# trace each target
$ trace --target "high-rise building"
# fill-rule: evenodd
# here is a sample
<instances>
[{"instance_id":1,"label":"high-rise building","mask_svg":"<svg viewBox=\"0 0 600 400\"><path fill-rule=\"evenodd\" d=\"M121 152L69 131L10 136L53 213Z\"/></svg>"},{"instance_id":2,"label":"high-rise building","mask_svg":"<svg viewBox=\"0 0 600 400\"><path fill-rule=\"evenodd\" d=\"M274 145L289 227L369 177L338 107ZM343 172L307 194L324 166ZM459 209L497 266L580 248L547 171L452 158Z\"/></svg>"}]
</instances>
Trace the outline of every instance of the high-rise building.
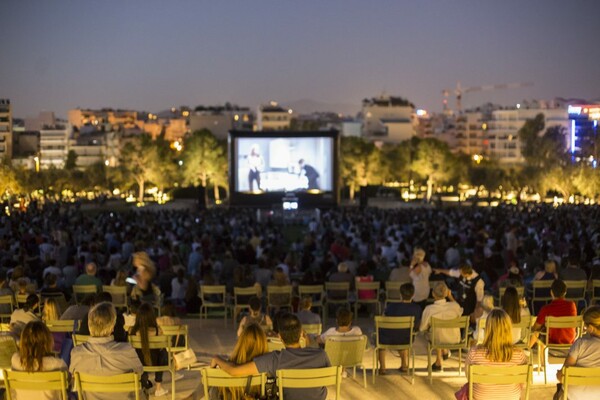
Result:
<instances>
[{"instance_id":1,"label":"high-rise building","mask_svg":"<svg viewBox=\"0 0 600 400\"><path fill-rule=\"evenodd\" d=\"M482 112L466 112L456 117L456 150L470 155L481 155L487 151L486 140L485 136L487 128L487 123Z\"/></svg>"},{"instance_id":2,"label":"high-rise building","mask_svg":"<svg viewBox=\"0 0 600 400\"><path fill-rule=\"evenodd\" d=\"M416 134L416 127L418 123L416 118L414 105L407 100L400 97L394 97L383 94L376 98L364 99L362 105L363 127L363 136L369 139L390 143L397 143L409 139Z\"/></svg>"},{"instance_id":3,"label":"high-rise building","mask_svg":"<svg viewBox=\"0 0 600 400\"><path fill-rule=\"evenodd\" d=\"M9 99L0 99L0 161L4 158L11 160L12 158L13 134L12 133L12 113L11 104Z\"/></svg>"}]
</instances>

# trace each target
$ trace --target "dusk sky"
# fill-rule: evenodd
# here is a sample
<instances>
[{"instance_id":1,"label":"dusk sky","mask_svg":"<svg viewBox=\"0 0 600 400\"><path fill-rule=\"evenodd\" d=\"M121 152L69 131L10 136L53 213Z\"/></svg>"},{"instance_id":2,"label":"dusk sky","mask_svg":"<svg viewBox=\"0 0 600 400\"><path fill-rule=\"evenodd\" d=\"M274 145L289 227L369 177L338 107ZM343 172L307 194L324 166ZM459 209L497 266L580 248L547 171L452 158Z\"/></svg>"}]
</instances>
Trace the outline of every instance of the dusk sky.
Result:
<instances>
[{"instance_id":1,"label":"dusk sky","mask_svg":"<svg viewBox=\"0 0 600 400\"><path fill-rule=\"evenodd\" d=\"M34 116L43 109L65 117L69 108L109 107L156 111L179 105L219 104L226 101L252 107L273 100L285 103L308 99L331 104L338 112L345 104L359 109L361 100L384 92L408 98L418 107L440 112L442 105L441 89L455 86L458 80L465 86L533 81L532 87L467 94L463 103L468 107L488 101L508 105L527 99L551 99L556 97L600 99L600 54L598 50L600 1L512 0L494 1L426 0L404 1L305 0L301 1L212 1L14 0L0 3L0 98L10 98L16 117Z\"/></svg>"}]
</instances>

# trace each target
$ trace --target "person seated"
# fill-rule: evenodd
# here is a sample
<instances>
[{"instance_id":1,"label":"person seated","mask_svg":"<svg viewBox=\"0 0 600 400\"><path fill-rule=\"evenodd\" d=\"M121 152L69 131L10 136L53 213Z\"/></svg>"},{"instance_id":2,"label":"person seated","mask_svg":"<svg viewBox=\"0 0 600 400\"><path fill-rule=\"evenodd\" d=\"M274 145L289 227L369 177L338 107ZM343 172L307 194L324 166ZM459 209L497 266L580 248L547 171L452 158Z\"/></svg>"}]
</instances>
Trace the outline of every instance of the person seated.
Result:
<instances>
[{"instance_id":1,"label":"person seated","mask_svg":"<svg viewBox=\"0 0 600 400\"><path fill-rule=\"evenodd\" d=\"M211 367L219 367L232 376L245 376L266 373L271 378L276 377L276 371L280 369L307 369L328 367L332 365L323 349L309 347L301 348L300 341L302 330L302 326L297 316L287 313L279 318L278 323L279 335L285 346L285 350L270 352L257 357L252 361L239 365L216 356L211 361ZM284 389L285 400L325 400L327 396L327 387L318 387L316 388L294 389Z\"/></svg>"},{"instance_id":2,"label":"person seated","mask_svg":"<svg viewBox=\"0 0 600 400\"><path fill-rule=\"evenodd\" d=\"M586 334L575 341L571 347L563 366L557 373L557 379L559 382L559 390L561 389L564 376L564 368L573 366L577 367L594 368L600 367L600 306L595 305L588 308L583 315L584 326L586 330ZM600 398L600 386L591 386L569 385L568 396L569 400L597 399Z\"/></svg>"},{"instance_id":3,"label":"person seated","mask_svg":"<svg viewBox=\"0 0 600 400\"><path fill-rule=\"evenodd\" d=\"M448 320L458 318L463 314L463 310L458 303L455 302L448 288L444 282L439 282L433 287L432 294L434 299L434 303L425 307L423 312L419 332L426 332L430 330L432 318ZM435 342L441 344L452 344L459 343L461 338L460 328L454 329L442 329L436 330ZM432 371L442 371L442 358L447 359L449 356L449 351L443 351L440 349L436 349L436 360L432 366Z\"/></svg>"},{"instance_id":4,"label":"person seated","mask_svg":"<svg viewBox=\"0 0 600 400\"><path fill-rule=\"evenodd\" d=\"M483 299L485 283L481 277L473 268L470 264L464 263L457 269L452 269L448 270L442 269L434 269L434 273L439 273L458 279L459 283L459 288L456 300L463 309L463 315L467 316L471 316L473 322L476 314L476 310L480 311L481 303Z\"/></svg>"},{"instance_id":5,"label":"person seated","mask_svg":"<svg viewBox=\"0 0 600 400\"><path fill-rule=\"evenodd\" d=\"M465 371L468 378L469 374L469 368L474 365L497 366L509 366L524 365L528 363L528 357L523 350L513 346L512 325L509 315L503 310L496 308L490 311L485 323L485 332L483 340L481 344L471 348L467 356L465 363L466 367ZM519 400L521 397L522 385L518 384L483 384L473 383L473 398L481 400Z\"/></svg>"},{"instance_id":6,"label":"person seated","mask_svg":"<svg viewBox=\"0 0 600 400\"><path fill-rule=\"evenodd\" d=\"M10 319L10 329L13 335L19 337L23 329L28 322L35 321L39 321L40 317L35 313L39 310L39 306L40 298L35 294L28 295L25 303L22 308L17 309L12 312Z\"/></svg>"},{"instance_id":7,"label":"person seated","mask_svg":"<svg viewBox=\"0 0 600 400\"><path fill-rule=\"evenodd\" d=\"M266 335L263 329L256 324L250 323L244 329L239 336L232 352L228 360L236 365L243 365L268 352ZM220 388L216 391L213 387L209 392L210 400L231 399L243 399L243 388ZM257 395L260 393L260 387L251 387L249 395Z\"/></svg>"},{"instance_id":8,"label":"person seated","mask_svg":"<svg viewBox=\"0 0 600 400\"><path fill-rule=\"evenodd\" d=\"M525 299L520 296L516 288L512 286L508 286L504 294L501 299L501 308L505 310L511 319L513 326L512 333L513 331L513 344L520 342L522 337L522 329L514 326L516 324L520 324L522 317L531 316L526 304Z\"/></svg>"},{"instance_id":9,"label":"person seated","mask_svg":"<svg viewBox=\"0 0 600 400\"><path fill-rule=\"evenodd\" d=\"M400 285L401 302L389 302L384 312L383 316L394 317L414 317L414 326L416 330L420 323L422 312L421 307L412 301L414 296L415 290L414 286L411 282ZM408 329L404 330L400 330L380 329L379 336L379 344L409 344L411 333ZM379 349L380 375L386 375L386 349ZM399 369L402 372L407 372L409 364L408 361L408 350L400 350L401 365Z\"/></svg>"},{"instance_id":10,"label":"person seated","mask_svg":"<svg viewBox=\"0 0 600 400\"><path fill-rule=\"evenodd\" d=\"M299 306L299 310L296 314L303 325L310 325L321 324L321 319L320 315L311 311L312 305L313 304L311 296L304 296L300 301Z\"/></svg>"},{"instance_id":11,"label":"person seated","mask_svg":"<svg viewBox=\"0 0 600 400\"><path fill-rule=\"evenodd\" d=\"M283 293L277 293L269 295L269 306L274 308L275 310L279 310L280 308L289 304L291 300L290 295ZM273 278L269 285L270 286L280 287L289 286L290 284L289 278L281 267L276 267L273 274Z\"/></svg>"},{"instance_id":12,"label":"person seated","mask_svg":"<svg viewBox=\"0 0 600 400\"><path fill-rule=\"evenodd\" d=\"M127 333L124 327L125 323L125 319L121 311L116 310L116 320L113 331L113 337L115 341L120 342L127 342ZM93 304L98 304L104 302L112 303L112 295L107 292L100 292L94 296L94 300ZM85 335L90 335L89 322L88 317L89 314L85 315L81 321L79 329L78 334Z\"/></svg>"},{"instance_id":13,"label":"person seated","mask_svg":"<svg viewBox=\"0 0 600 400\"><path fill-rule=\"evenodd\" d=\"M577 305L572 301L566 300L565 297L567 290L566 284L562 280L556 279L552 284L550 292L552 298L552 302L542 307L538 315L535 323L532 329L532 333L529 345L531 347L537 343L543 350L544 344L538 339L545 323L546 317L550 316L554 317L577 316ZM550 336L548 338L548 343L555 344L571 344L575 340L576 332L574 328L554 328L545 333Z\"/></svg>"},{"instance_id":14,"label":"person seated","mask_svg":"<svg viewBox=\"0 0 600 400\"><path fill-rule=\"evenodd\" d=\"M360 336L363 334L361 328L357 326L352 326L353 314L351 310L341 307L343 308L339 308L336 314L336 322L337 326L330 328L319 336L317 340L319 344L324 344L327 338L333 336Z\"/></svg>"},{"instance_id":15,"label":"person seated","mask_svg":"<svg viewBox=\"0 0 600 400\"><path fill-rule=\"evenodd\" d=\"M24 371L30 373L38 372L61 371L67 371L67 366L63 360L52 355L54 345L52 335L50 331L42 321L30 321L24 327L21 334L18 351L11 357L11 368L15 371ZM57 391L50 390L41 392L18 389L12 398L16 400L40 399L49 400L62 400L62 395Z\"/></svg>"},{"instance_id":16,"label":"person seated","mask_svg":"<svg viewBox=\"0 0 600 400\"><path fill-rule=\"evenodd\" d=\"M480 344L483 339L483 336L486 319L492 309L494 309L494 297L490 295L484 295L482 303L482 313L480 317L476 321L476 328L473 332L472 337L476 343Z\"/></svg>"},{"instance_id":17,"label":"person seated","mask_svg":"<svg viewBox=\"0 0 600 400\"><path fill-rule=\"evenodd\" d=\"M133 347L128 343L118 343L113 340L112 334L117 317L115 308L111 303L103 302L92 307L88 315L88 324L91 337L86 342L74 347L71 353L71 360L69 370L71 374L78 372L100 376L109 376L132 372L141 375L143 371L143 367ZM128 400L133 393L86 393L86 400Z\"/></svg>"},{"instance_id":18,"label":"person seated","mask_svg":"<svg viewBox=\"0 0 600 400\"><path fill-rule=\"evenodd\" d=\"M47 323L54 321L59 320L61 314L60 307L58 303L55 298L50 297L45 299L44 306L42 314L42 322ZM61 350L64 340L67 334L64 332L52 332L53 340L54 344L53 351L57 353Z\"/></svg>"},{"instance_id":19,"label":"person seated","mask_svg":"<svg viewBox=\"0 0 600 400\"><path fill-rule=\"evenodd\" d=\"M94 305L96 297L94 294L87 294L79 304L70 305L63 313L60 318L62 320L81 320L86 317L90 309L90 307Z\"/></svg>"},{"instance_id":20,"label":"person seated","mask_svg":"<svg viewBox=\"0 0 600 400\"><path fill-rule=\"evenodd\" d=\"M259 298L254 295L249 301L249 315L244 316L241 321L238 328L237 333L238 338L247 326L251 324L256 324L262 328L265 332L265 334L269 334L273 329L273 323L270 317L261 310L262 306L261 302Z\"/></svg>"},{"instance_id":21,"label":"person seated","mask_svg":"<svg viewBox=\"0 0 600 400\"><path fill-rule=\"evenodd\" d=\"M97 273L97 267L95 263L91 262L85 265L85 273L78 276L73 285L94 285L97 287L97 291L101 291L103 283L96 275Z\"/></svg>"}]
</instances>

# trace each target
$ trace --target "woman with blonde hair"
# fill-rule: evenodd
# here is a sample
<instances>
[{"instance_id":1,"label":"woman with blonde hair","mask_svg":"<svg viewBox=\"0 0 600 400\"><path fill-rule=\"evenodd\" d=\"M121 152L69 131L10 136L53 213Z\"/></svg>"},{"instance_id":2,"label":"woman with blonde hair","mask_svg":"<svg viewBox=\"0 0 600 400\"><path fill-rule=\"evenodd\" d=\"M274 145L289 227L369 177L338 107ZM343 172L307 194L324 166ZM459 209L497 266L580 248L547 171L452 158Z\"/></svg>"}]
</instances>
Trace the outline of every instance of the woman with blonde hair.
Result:
<instances>
[{"instance_id":1,"label":"woman with blonde hair","mask_svg":"<svg viewBox=\"0 0 600 400\"><path fill-rule=\"evenodd\" d=\"M58 303L54 298L50 297L45 299L44 306L42 313L42 321L47 324L50 322L59 320L62 312ZM60 352L63 343L67 333L61 332L53 332L52 334L54 342L53 351L56 352Z\"/></svg>"},{"instance_id":2,"label":"woman with blonde hair","mask_svg":"<svg viewBox=\"0 0 600 400\"><path fill-rule=\"evenodd\" d=\"M590 368L596 368L600 367L600 357L597 356L600 354L600 306L595 305L588 308L583 315L584 326L586 330L586 334L574 342L570 349L562 369L557 372L557 378L559 382L563 381L564 368L572 366ZM568 400L591 399L596 399L600 398L600 386L573 386L569 385L568 396ZM561 390L561 384L559 384L559 390Z\"/></svg>"},{"instance_id":3,"label":"woman with blonde hair","mask_svg":"<svg viewBox=\"0 0 600 400\"><path fill-rule=\"evenodd\" d=\"M482 344L473 347L469 352L466 359L466 375L469 376L469 366L474 365L499 366L508 366L523 365L528 363L528 357L521 349L517 348L513 345L512 334L512 326L511 319L505 311L496 307L489 314L486 321L484 338ZM473 399L500 400L518 400L521 398L522 386L518 384L473 384Z\"/></svg>"},{"instance_id":4,"label":"woman with blonde hair","mask_svg":"<svg viewBox=\"0 0 600 400\"><path fill-rule=\"evenodd\" d=\"M429 278L432 272L432 269L428 262L425 261L425 251L421 248L416 247L414 251L410 264L410 271L409 275L415 288L415 293L412 301L424 308L429 297L431 288L430 289Z\"/></svg>"},{"instance_id":5,"label":"woman with blonde hair","mask_svg":"<svg viewBox=\"0 0 600 400\"><path fill-rule=\"evenodd\" d=\"M239 337L230 356L229 360L236 365L242 365L253 360L255 358L268 352L266 332L257 324L249 324L244 328ZM239 400L243 399L244 391L245 388L219 388L219 390L211 390L210 395L211 400L221 399L228 400ZM251 394L259 394L261 387L251 387Z\"/></svg>"},{"instance_id":6,"label":"woman with blonde hair","mask_svg":"<svg viewBox=\"0 0 600 400\"><path fill-rule=\"evenodd\" d=\"M36 372L61 371L67 371L67 366L62 359L54 357L52 353L53 343L53 338L51 333L44 323L40 321L32 321L26 324L21 334L18 352L13 355L11 361L11 368L16 371L23 371L31 373ZM32 400L58 400L62 398L61 394L57 391L40 391L16 390L16 395L12 399L19 400L23 399Z\"/></svg>"}]
</instances>

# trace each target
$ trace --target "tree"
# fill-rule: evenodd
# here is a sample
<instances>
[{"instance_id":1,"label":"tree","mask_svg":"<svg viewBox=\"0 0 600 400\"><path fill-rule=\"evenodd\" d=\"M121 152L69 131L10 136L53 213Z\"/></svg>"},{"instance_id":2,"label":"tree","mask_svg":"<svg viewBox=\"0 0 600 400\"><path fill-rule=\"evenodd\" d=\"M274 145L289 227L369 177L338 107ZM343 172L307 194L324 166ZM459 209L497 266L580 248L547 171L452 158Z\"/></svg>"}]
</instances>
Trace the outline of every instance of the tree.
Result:
<instances>
[{"instance_id":1,"label":"tree","mask_svg":"<svg viewBox=\"0 0 600 400\"><path fill-rule=\"evenodd\" d=\"M341 178L344 184L348 186L350 191L350 199L353 200L355 193L357 187L364 186L371 184L377 184L382 182L383 169L381 163L381 154L378 148L372 143L358 137L342 137L341 144Z\"/></svg>"},{"instance_id":2,"label":"tree","mask_svg":"<svg viewBox=\"0 0 600 400\"><path fill-rule=\"evenodd\" d=\"M582 164L577 167L577 169L573 175L573 183L580 194L591 199L596 199L597 201L600 197L600 169L592 167L588 165Z\"/></svg>"},{"instance_id":3,"label":"tree","mask_svg":"<svg viewBox=\"0 0 600 400\"><path fill-rule=\"evenodd\" d=\"M418 141L416 145L415 157L412 163L411 168L414 172L426 179L427 183L427 202L431 199L434 186L451 178L456 175L458 162L451 152L447 144L436 139L427 138Z\"/></svg>"},{"instance_id":4,"label":"tree","mask_svg":"<svg viewBox=\"0 0 600 400\"><path fill-rule=\"evenodd\" d=\"M527 120L518 132L519 139L521 143L521 152L527 164L535 166L538 166L538 149L540 133L545 127L543 114L539 114L532 119Z\"/></svg>"},{"instance_id":5,"label":"tree","mask_svg":"<svg viewBox=\"0 0 600 400\"><path fill-rule=\"evenodd\" d=\"M142 203L145 190L145 185L150 182L162 189L171 181L172 175L172 171L169 160L165 158L164 144L159 140L153 141L148 134L140 134L130 141L126 143L121 152L120 161L120 167L122 179L128 184L135 183L138 187L138 201Z\"/></svg>"},{"instance_id":6,"label":"tree","mask_svg":"<svg viewBox=\"0 0 600 400\"><path fill-rule=\"evenodd\" d=\"M396 144L384 144L381 148L381 159L382 177L384 181L402 181L406 179L410 173L412 142L409 140Z\"/></svg>"},{"instance_id":7,"label":"tree","mask_svg":"<svg viewBox=\"0 0 600 400\"><path fill-rule=\"evenodd\" d=\"M17 177L17 173L13 167L7 162L0 162L0 198L5 196L9 196L20 193L22 190L22 186Z\"/></svg>"},{"instance_id":8,"label":"tree","mask_svg":"<svg viewBox=\"0 0 600 400\"><path fill-rule=\"evenodd\" d=\"M227 170L227 154L224 145L219 143L212 133L205 129L196 132L185 138L184 142L183 157L183 174L184 184L199 185L206 188L209 181L223 183L223 172ZM207 200L207 194L205 189L205 200ZM218 191L218 187L214 189Z\"/></svg>"},{"instance_id":9,"label":"tree","mask_svg":"<svg viewBox=\"0 0 600 400\"><path fill-rule=\"evenodd\" d=\"M74 170L77 166L77 161L78 155L73 150L69 150L66 157L64 169L69 170Z\"/></svg>"}]
</instances>

